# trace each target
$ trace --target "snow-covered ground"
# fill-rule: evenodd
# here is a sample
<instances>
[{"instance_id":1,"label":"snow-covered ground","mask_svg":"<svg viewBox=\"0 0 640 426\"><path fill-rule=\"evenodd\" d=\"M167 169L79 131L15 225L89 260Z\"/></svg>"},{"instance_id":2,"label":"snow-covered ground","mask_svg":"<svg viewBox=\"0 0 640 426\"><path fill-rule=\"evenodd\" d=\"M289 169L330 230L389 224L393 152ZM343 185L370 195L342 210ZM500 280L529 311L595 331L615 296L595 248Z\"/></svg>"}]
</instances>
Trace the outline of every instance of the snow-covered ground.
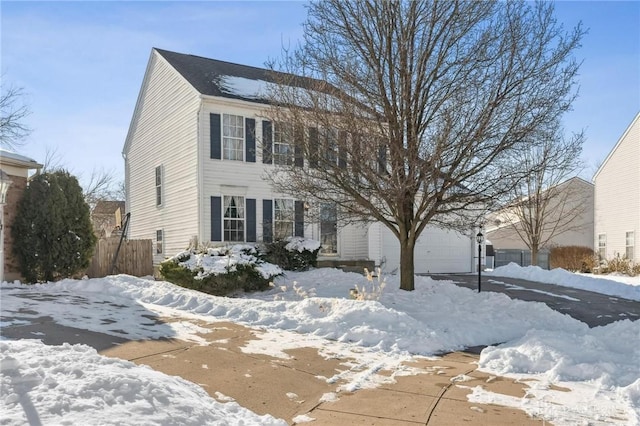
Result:
<instances>
[{"instance_id":1,"label":"snow-covered ground","mask_svg":"<svg viewBox=\"0 0 640 426\"><path fill-rule=\"evenodd\" d=\"M474 387L469 397L472 402L501 404L515 407L557 424L640 424L640 321L627 319L596 329L550 309L545 304L519 301L491 292L477 293L450 283L417 276L415 292L400 292L398 276L385 276L386 285L379 300L350 300L350 289L373 293L380 281L368 281L361 275L326 268L300 273L289 273L277 279L272 290L231 298L214 297L161 282L121 275L92 280L67 280L43 285L27 286L15 284L0 284L3 322L21 308L24 322L47 314L62 324L119 336L138 339L168 337L200 342L199 329L189 320L230 321L267 330L262 340L251 341L242 350L284 357L283 349L306 346L317 347L326 357L358 354L358 371L341 374L344 391L377 386L382 380L378 370L407 370L403 363L415 356L430 356L475 345L492 345L481 352L479 365L483 372L519 378L530 386L527 398L511 398ZM261 417L232 402L215 401L195 385L124 361L105 358L83 345L44 346L36 340L14 341L0 341L2 390L0 405L4 424L23 424L25 413L38 412L44 425L81 417L107 419L115 424L149 419L149 423L162 423L162 418L193 420L193 424L287 424L267 416ZM149 314L176 317L179 321L153 325L148 320ZM577 281L593 278L570 275L572 287ZM536 280L545 282L543 275L555 273L536 271ZM531 279L525 267L521 268L521 277Z\"/></svg>"}]
</instances>

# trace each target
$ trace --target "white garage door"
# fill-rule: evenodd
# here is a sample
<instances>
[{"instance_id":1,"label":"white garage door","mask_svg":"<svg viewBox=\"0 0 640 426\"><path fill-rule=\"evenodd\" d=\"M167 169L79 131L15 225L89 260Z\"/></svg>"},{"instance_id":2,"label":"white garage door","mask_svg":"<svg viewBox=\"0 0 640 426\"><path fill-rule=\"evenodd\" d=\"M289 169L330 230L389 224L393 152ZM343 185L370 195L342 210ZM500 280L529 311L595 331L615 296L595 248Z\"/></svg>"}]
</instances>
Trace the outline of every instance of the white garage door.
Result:
<instances>
[{"instance_id":1,"label":"white garage door","mask_svg":"<svg viewBox=\"0 0 640 426\"><path fill-rule=\"evenodd\" d=\"M472 243L469 237L453 231L444 230L437 227L427 227L418 240L414 254L415 273L463 273L472 272L473 255L472 250ZM398 273L400 262L400 247L397 239L385 226L380 226L381 261L383 260L383 270L388 273Z\"/></svg>"}]
</instances>

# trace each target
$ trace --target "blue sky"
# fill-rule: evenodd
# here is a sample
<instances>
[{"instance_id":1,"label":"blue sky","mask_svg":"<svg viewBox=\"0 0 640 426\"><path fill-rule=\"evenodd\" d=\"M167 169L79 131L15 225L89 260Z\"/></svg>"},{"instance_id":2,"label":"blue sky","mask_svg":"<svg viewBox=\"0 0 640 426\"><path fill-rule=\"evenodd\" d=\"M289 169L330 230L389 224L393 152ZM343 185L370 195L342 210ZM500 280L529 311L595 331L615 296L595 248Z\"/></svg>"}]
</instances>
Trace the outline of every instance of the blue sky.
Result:
<instances>
[{"instance_id":1,"label":"blue sky","mask_svg":"<svg viewBox=\"0 0 640 426\"><path fill-rule=\"evenodd\" d=\"M32 112L27 121L33 131L19 153L44 162L46 150L55 149L63 165L85 180L94 168L113 170L120 179L123 175L122 148L152 47L262 67L268 59L279 57L283 46L294 46L301 37L306 11L303 2L268 1L256 2L82 1L4 1L0 2L2 84L23 87L27 95L25 99ZM590 177L598 163L604 159L640 109L640 2L561 1L556 4L556 17L569 29L580 21L589 31L575 56L583 62L579 78L580 94L573 111L565 117L566 132L585 130L584 159L588 166L584 177Z\"/></svg>"}]
</instances>

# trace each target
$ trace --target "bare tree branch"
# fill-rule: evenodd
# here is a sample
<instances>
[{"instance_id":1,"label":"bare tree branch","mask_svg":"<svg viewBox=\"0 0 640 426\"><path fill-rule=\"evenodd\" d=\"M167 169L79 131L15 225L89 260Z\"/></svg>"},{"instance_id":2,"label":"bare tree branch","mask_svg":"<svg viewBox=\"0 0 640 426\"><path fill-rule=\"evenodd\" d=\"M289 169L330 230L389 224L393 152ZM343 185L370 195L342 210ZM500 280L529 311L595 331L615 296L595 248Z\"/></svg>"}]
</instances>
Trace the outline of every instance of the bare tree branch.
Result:
<instances>
[{"instance_id":1,"label":"bare tree branch","mask_svg":"<svg viewBox=\"0 0 640 426\"><path fill-rule=\"evenodd\" d=\"M552 3L468 1L356 1L328 0L312 2L304 29L304 44L272 65L277 83L271 93L273 108L265 114L274 123L288 123L290 141L295 144L295 157L306 159L303 168L298 160L281 163L269 177L276 189L314 203L337 203L342 220L378 220L394 233L401 245L401 289L414 290L414 249L416 241L429 223L467 231L480 220L483 210L505 200L528 174L519 158L540 143L531 136L548 127L569 109L575 96L575 81L579 65L570 55L578 47L583 33L580 26L567 33L554 21Z\"/></svg>"},{"instance_id":2,"label":"bare tree branch","mask_svg":"<svg viewBox=\"0 0 640 426\"><path fill-rule=\"evenodd\" d=\"M29 108L21 102L24 95L23 89L11 86L0 92L0 146L5 148L14 149L24 145L24 140L31 131L23 121L30 113Z\"/></svg>"}]
</instances>

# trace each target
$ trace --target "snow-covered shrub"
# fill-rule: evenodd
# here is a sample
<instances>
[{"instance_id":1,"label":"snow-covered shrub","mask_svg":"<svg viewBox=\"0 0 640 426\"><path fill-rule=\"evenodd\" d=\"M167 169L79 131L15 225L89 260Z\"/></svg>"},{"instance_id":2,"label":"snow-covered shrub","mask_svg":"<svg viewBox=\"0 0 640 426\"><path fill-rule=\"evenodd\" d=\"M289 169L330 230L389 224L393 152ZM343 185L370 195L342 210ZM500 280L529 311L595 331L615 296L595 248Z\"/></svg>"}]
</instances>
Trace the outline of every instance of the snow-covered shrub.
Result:
<instances>
[{"instance_id":1,"label":"snow-covered shrub","mask_svg":"<svg viewBox=\"0 0 640 426\"><path fill-rule=\"evenodd\" d=\"M301 238L303 237L289 237L284 240L276 241L265 245L266 252L265 256L266 260L281 267L283 270L298 271L304 271L316 266L318 253L320 249L320 242L316 240Z\"/></svg>"},{"instance_id":2,"label":"snow-covered shrub","mask_svg":"<svg viewBox=\"0 0 640 426\"><path fill-rule=\"evenodd\" d=\"M242 290L247 292L264 290L270 287L269 283L276 277L282 274L282 270L277 266L266 262L256 248L250 245L235 245L203 249L201 250L193 249L182 252L163 262L160 266L160 272L164 279L175 284L207 293L220 296L228 295L234 292Z\"/></svg>"}]
</instances>

